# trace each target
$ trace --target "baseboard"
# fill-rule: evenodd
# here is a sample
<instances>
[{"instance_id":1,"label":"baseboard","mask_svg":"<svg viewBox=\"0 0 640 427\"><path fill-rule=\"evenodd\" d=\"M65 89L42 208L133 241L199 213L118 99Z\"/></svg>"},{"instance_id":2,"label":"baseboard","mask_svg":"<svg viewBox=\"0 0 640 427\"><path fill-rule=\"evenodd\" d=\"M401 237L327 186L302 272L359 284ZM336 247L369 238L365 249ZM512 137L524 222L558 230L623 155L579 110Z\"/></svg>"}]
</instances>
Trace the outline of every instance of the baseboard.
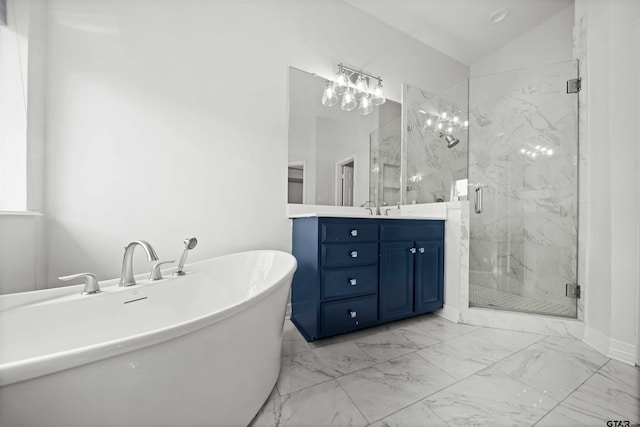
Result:
<instances>
[{"instance_id":1,"label":"baseboard","mask_svg":"<svg viewBox=\"0 0 640 427\"><path fill-rule=\"evenodd\" d=\"M445 304L442 309L435 311L434 314L456 323L460 323L460 311L457 309L452 307Z\"/></svg>"},{"instance_id":2,"label":"baseboard","mask_svg":"<svg viewBox=\"0 0 640 427\"><path fill-rule=\"evenodd\" d=\"M609 339L609 351L607 355L612 358L631 365L635 365L636 361L636 350L635 345L624 342L614 339Z\"/></svg>"},{"instance_id":3,"label":"baseboard","mask_svg":"<svg viewBox=\"0 0 640 427\"><path fill-rule=\"evenodd\" d=\"M592 347L599 352L607 356L609 352L609 337L605 334L586 325L583 340L586 344Z\"/></svg>"}]
</instances>

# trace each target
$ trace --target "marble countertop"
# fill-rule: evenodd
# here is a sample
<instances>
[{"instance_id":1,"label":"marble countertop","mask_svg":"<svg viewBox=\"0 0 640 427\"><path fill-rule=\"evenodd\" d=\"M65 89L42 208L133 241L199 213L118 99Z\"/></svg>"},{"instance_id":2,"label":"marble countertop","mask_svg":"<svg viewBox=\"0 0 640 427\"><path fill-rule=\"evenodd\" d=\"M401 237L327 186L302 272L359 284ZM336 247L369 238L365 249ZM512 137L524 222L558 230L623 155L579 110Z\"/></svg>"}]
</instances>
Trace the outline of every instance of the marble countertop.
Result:
<instances>
[{"instance_id":1,"label":"marble countertop","mask_svg":"<svg viewBox=\"0 0 640 427\"><path fill-rule=\"evenodd\" d=\"M401 205L399 209L395 208L383 208L382 215L371 215L368 209L357 207L325 206L319 205L297 205L289 204L287 208L287 217L292 218L315 217L336 217L370 219L407 219L430 220L446 220L447 216L447 209L445 203L432 203L434 204L416 205ZM384 214L384 210L388 210L388 215Z\"/></svg>"}]
</instances>

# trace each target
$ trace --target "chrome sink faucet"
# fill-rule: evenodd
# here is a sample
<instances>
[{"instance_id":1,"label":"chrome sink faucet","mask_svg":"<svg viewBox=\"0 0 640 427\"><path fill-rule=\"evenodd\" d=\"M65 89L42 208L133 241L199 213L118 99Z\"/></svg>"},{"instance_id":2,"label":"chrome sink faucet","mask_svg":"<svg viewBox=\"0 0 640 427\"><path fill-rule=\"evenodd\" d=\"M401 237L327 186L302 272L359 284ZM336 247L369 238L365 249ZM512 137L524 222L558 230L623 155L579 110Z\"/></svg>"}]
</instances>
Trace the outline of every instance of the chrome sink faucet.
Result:
<instances>
[{"instance_id":1,"label":"chrome sink faucet","mask_svg":"<svg viewBox=\"0 0 640 427\"><path fill-rule=\"evenodd\" d=\"M125 251L123 259L122 270L122 274L120 279L119 286L124 287L132 286L136 284L133 272L133 268L132 264L134 251L136 246L140 246L145 250L148 261L157 261L159 259L155 251L149 243L143 240L138 240L130 243L125 247Z\"/></svg>"},{"instance_id":2,"label":"chrome sink faucet","mask_svg":"<svg viewBox=\"0 0 640 427\"><path fill-rule=\"evenodd\" d=\"M383 201L379 206L375 201L368 201L361 205L361 206L368 210L369 210L370 215L374 215L373 207L374 209L375 207L375 215L380 216L381 212L380 208L388 206L388 203Z\"/></svg>"}]
</instances>

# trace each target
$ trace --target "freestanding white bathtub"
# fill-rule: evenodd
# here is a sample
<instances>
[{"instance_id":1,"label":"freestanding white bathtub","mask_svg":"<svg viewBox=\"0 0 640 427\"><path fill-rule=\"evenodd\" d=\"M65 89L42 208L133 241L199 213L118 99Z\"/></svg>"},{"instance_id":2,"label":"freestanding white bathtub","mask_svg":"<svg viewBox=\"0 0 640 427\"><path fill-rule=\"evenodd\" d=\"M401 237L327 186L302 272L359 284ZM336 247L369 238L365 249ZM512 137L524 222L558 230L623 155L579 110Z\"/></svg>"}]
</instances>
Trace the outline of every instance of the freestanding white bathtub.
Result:
<instances>
[{"instance_id":1,"label":"freestanding white bathtub","mask_svg":"<svg viewBox=\"0 0 640 427\"><path fill-rule=\"evenodd\" d=\"M296 261L290 254L277 251L254 251L230 255L187 265L187 276L173 278L167 269L166 280L151 282L137 275L138 285L127 288L117 287L117 280L101 283L103 293L81 296L82 285L0 296L0 426L12 427L27 426L247 426L267 398L279 376L282 331L287 300Z\"/></svg>"}]
</instances>

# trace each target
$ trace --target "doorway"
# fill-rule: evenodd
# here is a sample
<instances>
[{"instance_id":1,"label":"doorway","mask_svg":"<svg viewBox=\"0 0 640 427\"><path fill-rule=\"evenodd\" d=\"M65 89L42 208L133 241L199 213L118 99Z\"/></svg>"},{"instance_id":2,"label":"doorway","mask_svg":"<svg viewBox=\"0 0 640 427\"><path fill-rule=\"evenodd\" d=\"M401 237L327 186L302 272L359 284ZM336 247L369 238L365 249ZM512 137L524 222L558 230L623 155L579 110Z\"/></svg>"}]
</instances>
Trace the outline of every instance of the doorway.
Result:
<instances>
[{"instance_id":1,"label":"doorway","mask_svg":"<svg viewBox=\"0 0 640 427\"><path fill-rule=\"evenodd\" d=\"M288 167L288 203L293 204L303 204L305 199L305 167L303 162L298 163L290 163Z\"/></svg>"},{"instance_id":2,"label":"doorway","mask_svg":"<svg viewBox=\"0 0 640 427\"><path fill-rule=\"evenodd\" d=\"M354 181L355 161L354 156L336 163L336 206L353 206L354 204L353 198L354 190Z\"/></svg>"}]
</instances>

